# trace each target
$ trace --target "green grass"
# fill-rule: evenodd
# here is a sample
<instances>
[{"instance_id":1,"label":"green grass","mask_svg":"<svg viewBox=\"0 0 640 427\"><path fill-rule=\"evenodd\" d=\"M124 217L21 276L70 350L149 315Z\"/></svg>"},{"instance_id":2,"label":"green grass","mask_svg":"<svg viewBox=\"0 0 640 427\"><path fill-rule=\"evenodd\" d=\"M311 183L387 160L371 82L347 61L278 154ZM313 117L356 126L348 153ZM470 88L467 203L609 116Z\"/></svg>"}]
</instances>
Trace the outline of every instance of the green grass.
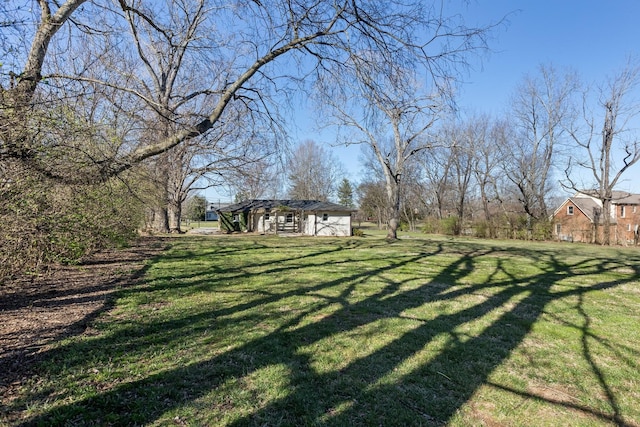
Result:
<instances>
[{"instance_id":1,"label":"green grass","mask_svg":"<svg viewBox=\"0 0 640 427\"><path fill-rule=\"evenodd\" d=\"M214 426L277 425L386 426L432 425L587 426L640 424L640 251L567 244L412 238L392 242L372 236L356 239L287 238L246 236L182 237L174 239L172 248L151 264L142 283L120 290L113 308L98 318L89 333L61 341L53 348L19 398L6 411L21 411L29 423L39 425L205 425Z\"/></svg>"},{"instance_id":2,"label":"green grass","mask_svg":"<svg viewBox=\"0 0 640 427\"><path fill-rule=\"evenodd\" d=\"M188 231L192 229L205 228L218 228L219 226L218 221L196 221L186 220L181 222L181 231Z\"/></svg>"}]
</instances>

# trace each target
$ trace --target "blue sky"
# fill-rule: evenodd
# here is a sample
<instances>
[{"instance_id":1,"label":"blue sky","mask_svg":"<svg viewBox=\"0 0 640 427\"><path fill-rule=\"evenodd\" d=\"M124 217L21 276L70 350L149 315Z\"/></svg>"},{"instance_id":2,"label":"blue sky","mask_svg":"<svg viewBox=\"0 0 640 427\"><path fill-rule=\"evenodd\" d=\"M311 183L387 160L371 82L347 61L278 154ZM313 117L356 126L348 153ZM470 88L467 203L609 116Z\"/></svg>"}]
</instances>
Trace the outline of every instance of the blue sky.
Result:
<instances>
[{"instance_id":1,"label":"blue sky","mask_svg":"<svg viewBox=\"0 0 640 427\"><path fill-rule=\"evenodd\" d=\"M525 74L535 74L539 64L552 64L559 69L571 68L576 71L585 83L593 85L603 84L607 77L619 71L625 64L629 56L640 56L640 1L634 0L537 0L479 0L472 3L471 12L480 23L508 13L508 25L491 43L492 52L469 76L460 100L460 106L475 111L496 114L503 112L516 86ZM623 180L617 187L622 190L640 192L640 164L636 164L623 176Z\"/></svg>"},{"instance_id":2,"label":"blue sky","mask_svg":"<svg viewBox=\"0 0 640 427\"><path fill-rule=\"evenodd\" d=\"M505 111L508 101L516 86L526 74L535 75L539 64L551 64L558 69L571 68L578 72L584 83L599 83L623 67L629 54L640 56L640 0L470 0L465 8L460 9L468 25L484 25L497 21L506 16L507 24L496 31L489 42L490 53L472 62L472 68L465 77L466 81L458 98L459 108L473 112L499 115ZM334 142L332 132L320 132L314 128L313 119L315 113L311 110L301 113L296 128L291 130L294 142L312 139L328 145ZM333 148L347 170L349 180L357 182L361 174L360 149L357 145L348 148L340 147ZM640 192L640 164L635 164L620 188L629 191ZM462 0L457 0L452 3L466 3Z\"/></svg>"},{"instance_id":3,"label":"blue sky","mask_svg":"<svg viewBox=\"0 0 640 427\"><path fill-rule=\"evenodd\" d=\"M628 55L639 54L640 32L640 0L478 0L472 2L467 14L470 23L476 22L480 24L508 14L508 25L489 43L493 52L471 72L460 102L463 106L489 112L500 112L517 84L526 73L534 74L539 64L552 64L560 69L568 67L574 68L587 83L602 81L607 75L613 73L623 66Z\"/></svg>"},{"instance_id":4,"label":"blue sky","mask_svg":"<svg viewBox=\"0 0 640 427\"><path fill-rule=\"evenodd\" d=\"M468 25L483 25L497 21L506 16L507 24L496 31L489 42L491 52L472 62L472 68L468 73L458 98L459 108L473 112L497 115L505 112L510 97L518 84L527 74L535 75L540 64L551 64L559 70L571 68L576 71L586 84L598 84L623 67L629 55L640 55L640 0L472 0L466 10L462 9ZM361 172L360 157L360 147L335 148L348 171L350 180L358 181ZM640 164L636 164L620 187L629 191L640 192ZM298 130L297 135L301 139L318 137L332 143L330 133L318 134L309 126Z\"/></svg>"}]
</instances>

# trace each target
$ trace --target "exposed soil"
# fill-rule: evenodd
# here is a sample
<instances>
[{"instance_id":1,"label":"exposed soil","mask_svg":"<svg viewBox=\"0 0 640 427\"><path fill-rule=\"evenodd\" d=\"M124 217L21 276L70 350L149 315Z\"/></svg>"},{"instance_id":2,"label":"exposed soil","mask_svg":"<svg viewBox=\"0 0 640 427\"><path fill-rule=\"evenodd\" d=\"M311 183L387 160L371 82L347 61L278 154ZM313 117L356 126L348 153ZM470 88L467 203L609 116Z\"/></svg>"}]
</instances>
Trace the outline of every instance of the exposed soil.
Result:
<instances>
[{"instance_id":1,"label":"exposed soil","mask_svg":"<svg viewBox=\"0 0 640 427\"><path fill-rule=\"evenodd\" d=\"M103 251L92 256L77 266L54 266L45 275L34 277L24 277L0 284L0 401L4 407L16 397L17 390L29 379L35 365L43 356L52 343L64 337L85 333L92 320L111 306L113 294L119 289L131 285L143 275L148 265L146 261L159 254L167 245L167 241L156 237L144 237L127 249ZM16 417L5 413L0 419Z\"/></svg>"}]
</instances>

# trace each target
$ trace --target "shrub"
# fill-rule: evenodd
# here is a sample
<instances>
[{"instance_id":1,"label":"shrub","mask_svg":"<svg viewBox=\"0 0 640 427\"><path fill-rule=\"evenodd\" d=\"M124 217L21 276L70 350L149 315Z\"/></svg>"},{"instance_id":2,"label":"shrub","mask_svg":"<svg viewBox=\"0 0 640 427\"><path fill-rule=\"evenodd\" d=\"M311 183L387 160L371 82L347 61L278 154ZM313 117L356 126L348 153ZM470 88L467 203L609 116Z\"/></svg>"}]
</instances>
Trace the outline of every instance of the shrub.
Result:
<instances>
[{"instance_id":1,"label":"shrub","mask_svg":"<svg viewBox=\"0 0 640 427\"><path fill-rule=\"evenodd\" d=\"M449 216L451 217L444 218L440 220L441 228L441 233L448 235L459 235L460 225L458 217L454 216Z\"/></svg>"},{"instance_id":2,"label":"shrub","mask_svg":"<svg viewBox=\"0 0 640 427\"><path fill-rule=\"evenodd\" d=\"M552 240L553 225L551 221L546 220L542 220L537 222L533 225L532 236L533 240Z\"/></svg>"},{"instance_id":3,"label":"shrub","mask_svg":"<svg viewBox=\"0 0 640 427\"><path fill-rule=\"evenodd\" d=\"M0 198L3 202L0 208L0 220L3 226L0 236L0 280L22 273L36 272L49 263L72 263L97 250L111 246L123 246L136 236L142 217L141 205L120 180L96 185L66 185L55 182L18 164L5 164L0 175Z\"/></svg>"},{"instance_id":4,"label":"shrub","mask_svg":"<svg viewBox=\"0 0 640 427\"><path fill-rule=\"evenodd\" d=\"M421 227L421 231L426 234L434 234L439 232L439 226L438 222L435 218L431 217L427 217L424 221Z\"/></svg>"},{"instance_id":5,"label":"shrub","mask_svg":"<svg viewBox=\"0 0 640 427\"><path fill-rule=\"evenodd\" d=\"M485 238L490 237L490 226L488 222L489 221L482 220L481 221L477 221L474 226L474 232L475 236L481 238Z\"/></svg>"}]
</instances>

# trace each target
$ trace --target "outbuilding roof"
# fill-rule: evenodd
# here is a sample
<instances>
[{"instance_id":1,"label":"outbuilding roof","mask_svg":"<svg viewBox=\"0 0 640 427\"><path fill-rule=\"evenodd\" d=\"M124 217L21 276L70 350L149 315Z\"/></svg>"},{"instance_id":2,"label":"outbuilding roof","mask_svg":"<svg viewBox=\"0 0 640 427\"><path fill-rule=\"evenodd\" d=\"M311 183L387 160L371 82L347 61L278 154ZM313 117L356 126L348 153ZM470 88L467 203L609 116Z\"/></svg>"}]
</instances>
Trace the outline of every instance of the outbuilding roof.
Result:
<instances>
[{"instance_id":1,"label":"outbuilding roof","mask_svg":"<svg viewBox=\"0 0 640 427\"><path fill-rule=\"evenodd\" d=\"M246 212L264 210L275 210L285 208L293 210L316 211L347 212L354 212L355 209L343 206L335 203L315 200L285 200L263 199L254 199L245 201L216 209L220 212Z\"/></svg>"}]
</instances>

